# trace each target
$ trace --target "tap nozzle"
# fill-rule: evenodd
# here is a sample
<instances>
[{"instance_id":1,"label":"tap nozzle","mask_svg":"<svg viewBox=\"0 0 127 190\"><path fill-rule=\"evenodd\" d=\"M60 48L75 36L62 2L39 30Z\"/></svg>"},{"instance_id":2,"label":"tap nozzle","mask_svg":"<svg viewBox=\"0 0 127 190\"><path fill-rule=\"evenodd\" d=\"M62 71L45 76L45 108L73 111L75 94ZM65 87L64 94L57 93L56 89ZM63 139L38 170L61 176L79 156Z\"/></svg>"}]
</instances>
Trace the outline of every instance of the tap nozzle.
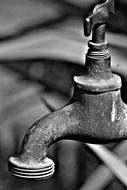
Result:
<instances>
[{"instance_id":1,"label":"tap nozzle","mask_svg":"<svg viewBox=\"0 0 127 190\"><path fill-rule=\"evenodd\" d=\"M43 160L38 163L32 162L34 163L26 163L22 162L15 157L11 157L9 160L8 164L8 168L10 172L13 176L27 179L40 180L49 178L53 175L55 166L53 161L51 159L47 158L48 157L43 158Z\"/></svg>"}]
</instances>

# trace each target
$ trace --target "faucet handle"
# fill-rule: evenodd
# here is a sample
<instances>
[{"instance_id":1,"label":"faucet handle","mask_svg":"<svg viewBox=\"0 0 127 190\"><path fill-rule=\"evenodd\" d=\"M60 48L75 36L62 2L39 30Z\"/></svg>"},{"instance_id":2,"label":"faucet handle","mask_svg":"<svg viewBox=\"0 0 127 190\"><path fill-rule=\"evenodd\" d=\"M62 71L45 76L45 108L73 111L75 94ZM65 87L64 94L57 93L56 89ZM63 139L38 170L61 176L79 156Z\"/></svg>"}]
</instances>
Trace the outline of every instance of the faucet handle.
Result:
<instances>
[{"instance_id":1,"label":"faucet handle","mask_svg":"<svg viewBox=\"0 0 127 190\"><path fill-rule=\"evenodd\" d=\"M99 4L96 5L93 10L92 14L85 19L84 26L84 32L85 36L89 36L94 28L97 26L98 28L101 25L107 24L105 23L108 21L110 13L114 13L115 11L114 0L106 0L106 2Z\"/></svg>"}]
</instances>

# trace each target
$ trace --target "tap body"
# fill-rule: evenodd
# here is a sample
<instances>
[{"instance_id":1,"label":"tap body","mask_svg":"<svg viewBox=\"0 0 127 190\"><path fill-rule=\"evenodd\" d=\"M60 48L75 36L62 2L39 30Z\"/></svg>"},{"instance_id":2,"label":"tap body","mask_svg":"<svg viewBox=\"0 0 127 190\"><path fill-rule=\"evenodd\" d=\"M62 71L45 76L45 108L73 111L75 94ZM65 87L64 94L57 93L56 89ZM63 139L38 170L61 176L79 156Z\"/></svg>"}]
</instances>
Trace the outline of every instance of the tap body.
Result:
<instances>
[{"instance_id":1,"label":"tap body","mask_svg":"<svg viewBox=\"0 0 127 190\"><path fill-rule=\"evenodd\" d=\"M30 127L25 136L22 145L19 158L22 162L28 162L26 163L35 162L39 162L46 156L47 150L51 145L57 141L64 139L68 139L72 140L81 141L87 143L101 144L113 142L121 140L126 139L127 135L127 105L123 102L121 98L120 89L115 90L107 92L102 92L94 93L86 92L83 88L77 81L79 82L81 76L74 77L75 82L75 86L74 95L70 102L65 106L58 110L40 119L36 122Z\"/></svg>"},{"instance_id":2,"label":"tap body","mask_svg":"<svg viewBox=\"0 0 127 190\"><path fill-rule=\"evenodd\" d=\"M42 118L33 124L33 125L27 132L24 138L21 149L17 157L11 157L9 163L10 168L16 166L16 173L18 168L23 168L23 172L26 171L26 168L31 171L39 170L39 168L45 168L47 163L46 158L47 151L50 146L57 141L64 139L67 139L81 141L87 143L101 144L114 142L126 139L127 137L127 108L126 104L122 101L119 87L121 82L120 78L113 74L117 78L118 89L110 91L102 92L90 92L83 89L85 87L82 82L83 82L85 76L78 76L74 77L74 95L70 102L65 106L58 110ZM27 177L24 173L19 175L20 172L15 174L15 170L9 169L15 176L27 178ZM53 168L49 173L48 178L54 172ZM48 165L54 167L52 162ZM106 79L110 81L112 79ZM31 176L28 178L32 178ZM41 179L43 178L41 175ZM40 172L39 176L40 178Z\"/></svg>"}]
</instances>

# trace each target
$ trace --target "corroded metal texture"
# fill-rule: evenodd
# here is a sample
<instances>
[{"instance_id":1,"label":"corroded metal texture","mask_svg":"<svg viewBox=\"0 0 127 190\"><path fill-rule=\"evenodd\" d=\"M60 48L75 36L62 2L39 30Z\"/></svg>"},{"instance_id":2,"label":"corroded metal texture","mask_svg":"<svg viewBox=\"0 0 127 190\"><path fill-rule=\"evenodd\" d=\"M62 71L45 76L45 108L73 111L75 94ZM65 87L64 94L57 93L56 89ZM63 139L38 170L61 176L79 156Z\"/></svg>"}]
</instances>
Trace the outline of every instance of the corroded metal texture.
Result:
<instances>
[{"instance_id":1,"label":"corroded metal texture","mask_svg":"<svg viewBox=\"0 0 127 190\"><path fill-rule=\"evenodd\" d=\"M46 154L47 149L50 145L59 140L64 139L72 139L85 142L94 143L107 143L112 142L117 140L121 140L126 137L127 133L127 128L126 124L127 120L127 108L122 101L120 97L120 90L98 94L90 94L84 93L84 91L79 89L79 93L77 97L75 95L73 103L68 105L57 111L42 118L38 121L30 128L25 136L21 150L20 155L20 161L29 163L32 161L41 162L41 160Z\"/></svg>"},{"instance_id":2,"label":"corroded metal texture","mask_svg":"<svg viewBox=\"0 0 127 190\"><path fill-rule=\"evenodd\" d=\"M66 139L71 139L84 142L91 143L108 143L120 140L127 139L127 107L122 101L120 95L120 90L117 90L103 93L91 94L84 92L82 88L75 87L75 92L72 103L55 112L44 117L39 120L30 128L25 136L20 153L19 153L18 157L12 158L10 160L11 169L10 170L15 176L23 177L27 175L30 178L28 171L24 169L24 175L21 175L20 172L16 176L17 169L18 167L23 168L32 169L35 171L37 165L40 166L41 174L42 174L41 179L43 178L43 166L45 169L45 164L43 164L43 159L45 159L48 147L54 143L59 140ZM12 169L16 166L16 170Z\"/></svg>"},{"instance_id":3,"label":"corroded metal texture","mask_svg":"<svg viewBox=\"0 0 127 190\"><path fill-rule=\"evenodd\" d=\"M66 139L81 141L87 143L94 143L98 144L107 143L113 142L125 139L127 138L127 106L121 99L120 91L121 85L121 81L120 77L112 73L111 68L111 60L110 55L108 51L108 44L102 38L98 36L96 40L102 43L95 43L96 39L89 43L89 48L88 52L86 56L86 62L82 76L74 76L74 94L72 99L70 103L62 108L44 117L39 120L28 130L26 134L20 151L18 155L9 159L9 169L13 175L24 178L35 179L43 179L49 177L53 174L54 170L54 163L50 160L46 158L47 149L54 143L59 140ZM107 19L107 15L112 11L114 4L112 0L107 0L104 4L100 5L94 10L94 14L99 12L99 17L96 16L96 19L100 19L100 15L103 16L102 21ZM100 23L103 25L103 22L99 22L99 30L101 30ZM97 34L94 29L95 35L94 40Z\"/></svg>"}]
</instances>

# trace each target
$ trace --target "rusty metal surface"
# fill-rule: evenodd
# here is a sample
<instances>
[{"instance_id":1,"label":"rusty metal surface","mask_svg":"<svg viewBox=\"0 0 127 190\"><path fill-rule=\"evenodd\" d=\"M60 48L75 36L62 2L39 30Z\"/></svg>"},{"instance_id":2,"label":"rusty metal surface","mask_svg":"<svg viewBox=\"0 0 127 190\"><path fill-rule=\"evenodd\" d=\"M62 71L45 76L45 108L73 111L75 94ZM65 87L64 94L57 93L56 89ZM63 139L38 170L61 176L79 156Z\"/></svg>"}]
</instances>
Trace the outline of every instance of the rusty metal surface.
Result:
<instances>
[{"instance_id":1,"label":"rusty metal surface","mask_svg":"<svg viewBox=\"0 0 127 190\"><path fill-rule=\"evenodd\" d=\"M29 164L31 161L40 162L45 155L48 147L53 143L61 139L73 139L86 142L95 143L107 143L122 139L126 136L126 121L127 123L126 112L127 112L126 108L122 102L120 96L120 91L109 92L96 95L92 94L87 94L80 91L80 99L78 94L78 100L75 98L74 102L55 112L41 119L34 124L28 131L25 137L21 150L21 161Z\"/></svg>"},{"instance_id":2,"label":"rusty metal surface","mask_svg":"<svg viewBox=\"0 0 127 190\"><path fill-rule=\"evenodd\" d=\"M122 140L127 137L127 132L126 125L127 119L126 117L127 113L127 109L121 100L120 95L120 90L116 91L99 94L95 95L96 94L87 94L81 89L79 93L76 88L76 90L78 93L74 98L73 103L68 105L61 109L41 119L34 124L28 131L24 139L19 158L15 158L15 165L19 167L24 168L26 164L28 169L35 169L38 163L41 168L41 163L43 163L43 158L45 158L48 147L55 142L62 139L71 139L85 142L94 143L107 143Z\"/></svg>"}]
</instances>

